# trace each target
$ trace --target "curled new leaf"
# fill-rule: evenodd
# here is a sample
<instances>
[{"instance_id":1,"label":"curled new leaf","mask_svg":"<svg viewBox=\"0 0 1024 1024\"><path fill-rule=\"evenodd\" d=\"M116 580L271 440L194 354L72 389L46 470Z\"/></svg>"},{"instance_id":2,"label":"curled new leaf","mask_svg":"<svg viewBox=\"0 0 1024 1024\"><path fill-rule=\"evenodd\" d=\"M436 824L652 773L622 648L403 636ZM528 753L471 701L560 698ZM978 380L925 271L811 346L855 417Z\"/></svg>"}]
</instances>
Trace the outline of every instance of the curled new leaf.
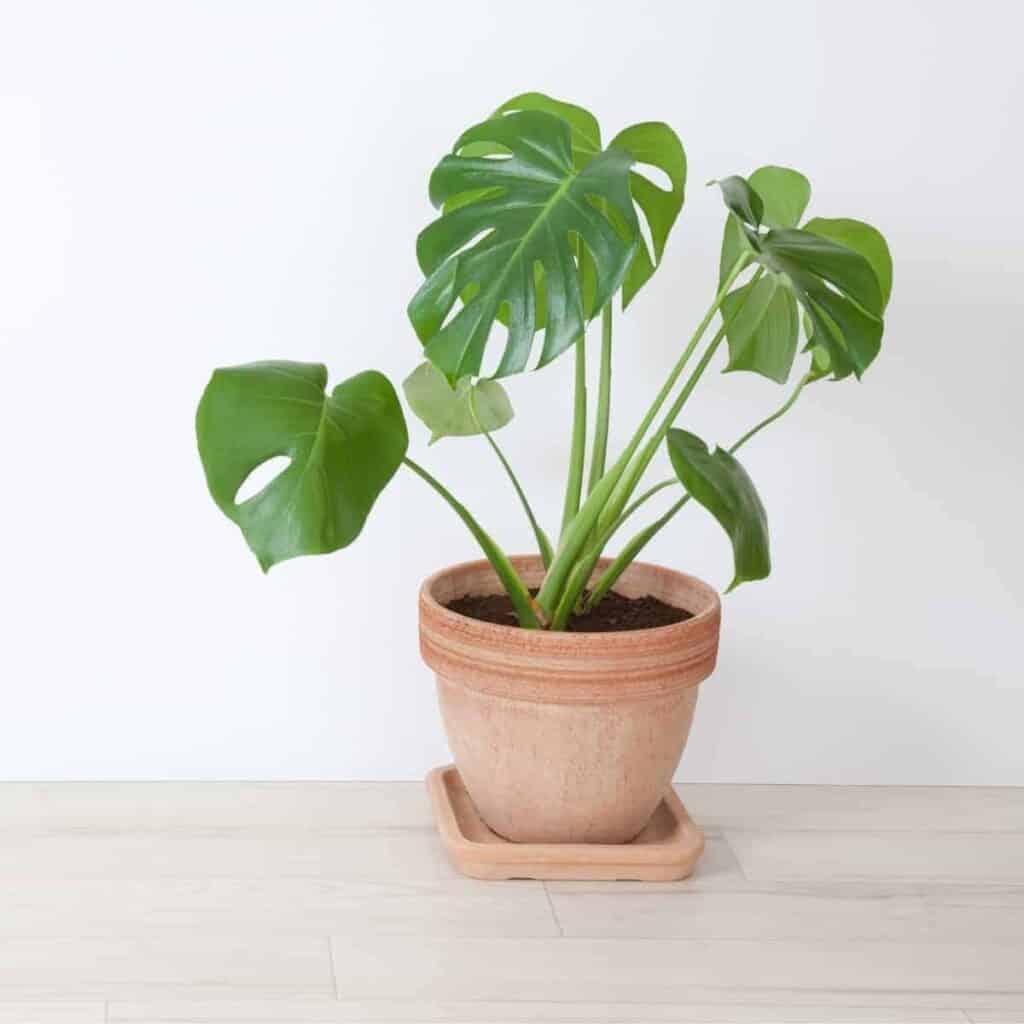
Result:
<instances>
[{"instance_id":1,"label":"curled new leaf","mask_svg":"<svg viewBox=\"0 0 1024 1024\"><path fill-rule=\"evenodd\" d=\"M619 148L604 150L579 171L574 165L570 124L545 111L525 110L490 119L465 132L450 155L442 159L431 176L430 193L435 206L443 207L458 196L470 194L471 200L448 210L419 234L416 253L427 279L410 304L409 314L431 362L452 379L479 374L492 327L501 309L507 310L508 335L495 377L525 370L533 344L536 301L535 269L539 264L544 276L546 323L538 366L549 362L576 342L584 327L584 309L575 252L578 239L595 265L594 308L600 308L621 285L636 249L637 222L629 189L630 154ZM475 157L463 155L466 147L478 142L503 147L507 156ZM614 208L629 232L624 235L599 207ZM471 295L457 312L451 314L457 297Z\"/></svg>"},{"instance_id":2,"label":"curled new leaf","mask_svg":"<svg viewBox=\"0 0 1024 1024\"><path fill-rule=\"evenodd\" d=\"M215 370L201 399L196 416L197 442L210 493L223 512L238 525L264 571L279 562L302 555L326 553L346 546L358 536L375 501L401 464L408 442L404 417L392 384L380 372L368 371L347 379L326 395L327 371L323 365L280 361L256 363ZM240 503L235 500L245 480L262 464L280 455L289 458L289 465L255 495Z\"/></svg>"},{"instance_id":3,"label":"curled new leaf","mask_svg":"<svg viewBox=\"0 0 1024 1024\"><path fill-rule=\"evenodd\" d=\"M718 185L727 208L744 223L755 229L762 223L764 208L762 199L745 178L737 174L708 183Z\"/></svg>"},{"instance_id":4,"label":"curled new leaf","mask_svg":"<svg viewBox=\"0 0 1024 1024\"><path fill-rule=\"evenodd\" d=\"M768 576L771 569L766 515L754 484L740 463L726 450L717 447L712 453L700 438L684 430L673 429L668 432L667 445L673 468L688 493L714 516L729 536L734 552L734 577L728 589L732 590L743 582L762 579Z\"/></svg>"},{"instance_id":5,"label":"curled new leaf","mask_svg":"<svg viewBox=\"0 0 1024 1024\"><path fill-rule=\"evenodd\" d=\"M790 168L767 165L757 169L749 176L748 186L760 199L763 223L770 227L797 227L810 200L811 190L810 182L802 173ZM742 222L734 213L727 218L722 243L720 261L720 284L725 279L742 253L752 251L749 237L742 226Z\"/></svg>"},{"instance_id":6,"label":"curled new leaf","mask_svg":"<svg viewBox=\"0 0 1024 1024\"><path fill-rule=\"evenodd\" d=\"M497 381L483 380L475 383L468 377L460 379L453 388L443 373L429 362L424 362L407 377L403 384L406 399L415 414L431 431L431 443L444 437L470 436L497 431L511 421L514 414L508 397L503 387Z\"/></svg>"}]
</instances>

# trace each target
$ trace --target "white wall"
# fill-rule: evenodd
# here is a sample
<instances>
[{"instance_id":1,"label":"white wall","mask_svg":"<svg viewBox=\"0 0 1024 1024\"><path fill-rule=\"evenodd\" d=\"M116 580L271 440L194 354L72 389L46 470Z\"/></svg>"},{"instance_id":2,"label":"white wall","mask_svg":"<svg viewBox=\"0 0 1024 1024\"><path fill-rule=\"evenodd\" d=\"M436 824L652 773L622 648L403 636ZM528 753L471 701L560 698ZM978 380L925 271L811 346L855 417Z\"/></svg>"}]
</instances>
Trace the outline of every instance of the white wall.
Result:
<instances>
[{"instance_id":1,"label":"white wall","mask_svg":"<svg viewBox=\"0 0 1024 1024\"><path fill-rule=\"evenodd\" d=\"M509 95L536 87L598 111L609 136L631 120L666 119L680 132L690 157L690 194L663 269L618 329L614 439L625 437L712 294L723 208L704 180L771 162L799 166L816 185L813 213L866 218L885 230L897 260L884 352L862 384L823 385L745 456L770 512L776 572L727 598L720 669L706 686L681 776L704 781L1022 784L1022 424L1022 100L1019 5L1007 3L522 3L438 2L421 4L11 3L0 8L0 426L4 443L0 586L0 778L415 778L447 757L430 681L416 651L415 590L425 573L475 554L462 527L413 476L399 474L356 546L328 558L296 560L262 577L240 536L208 500L193 443L193 409L212 366L273 357L328 362L336 379L373 365L400 381L419 353L403 309L418 282L413 239L432 214L425 195L428 171L461 130ZM568 430L568 360L509 386L519 417L503 436L549 523L556 519ZM482 441L455 439L426 452L424 431L414 424L414 452L457 490L511 550L528 548L529 534ZM687 426L725 443L779 401L782 391L757 377L716 375L692 404ZM700 510L690 510L654 544L651 557L723 584L730 574L727 541Z\"/></svg>"}]
</instances>

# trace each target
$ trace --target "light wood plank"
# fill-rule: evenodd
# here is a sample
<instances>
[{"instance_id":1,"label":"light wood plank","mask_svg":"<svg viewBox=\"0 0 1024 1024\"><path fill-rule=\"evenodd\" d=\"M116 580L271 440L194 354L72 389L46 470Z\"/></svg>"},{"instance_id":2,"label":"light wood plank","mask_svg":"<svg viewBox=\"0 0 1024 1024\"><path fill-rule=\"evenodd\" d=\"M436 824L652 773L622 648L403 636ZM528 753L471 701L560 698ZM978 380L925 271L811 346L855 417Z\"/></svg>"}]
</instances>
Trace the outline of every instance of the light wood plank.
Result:
<instances>
[{"instance_id":1,"label":"light wood plank","mask_svg":"<svg viewBox=\"0 0 1024 1024\"><path fill-rule=\"evenodd\" d=\"M74 938L70 937L0 939L0 1000L78 1000L188 997L200 999L244 995L262 998L330 997L334 989L328 942L320 938L272 938L240 932L232 937L211 937L197 932L189 936L166 936L140 932L130 936Z\"/></svg>"},{"instance_id":2,"label":"light wood plank","mask_svg":"<svg viewBox=\"0 0 1024 1024\"><path fill-rule=\"evenodd\" d=\"M1024 885L1024 833L967 834L938 832L829 833L823 832L729 832L725 835L748 879L833 881L842 879L853 880L940 882L944 881L985 885Z\"/></svg>"},{"instance_id":3,"label":"light wood plank","mask_svg":"<svg viewBox=\"0 0 1024 1024\"><path fill-rule=\"evenodd\" d=\"M172 930L201 933L225 928L244 933L328 936L332 933L411 934L454 937L493 936L557 936L559 931L541 883L524 881L495 886L458 877L441 881L380 883L323 879L170 879L146 880L29 880L0 884L0 936L110 935Z\"/></svg>"},{"instance_id":4,"label":"light wood plank","mask_svg":"<svg viewBox=\"0 0 1024 1024\"><path fill-rule=\"evenodd\" d=\"M103 1002L12 1002L0 1001L0 1024L105 1024L105 1006Z\"/></svg>"},{"instance_id":5,"label":"light wood plank","mask_svg":"<svg viewBox=\"0 0 1024 1024\"><path fill-rule=\"evenodd\" d=\"M1024 1024L1024 1004L1020 1007L1008 1009L975 1009L969 1008L965 1011L969 1024Z\"/></svg>"},{"instance_id":6,"label":"light wood plank","mask_svg":"<svg viewBox=\"0 0 1024 1024\"><path fill-rule=\"evenodd\" d=\"M921 945L884 942L641 940L596 939L440 940L425 943L409 937L360 939L332 939L339 997L348 1000L367 999L384 992L396 1000L499 1000L508 995L510 984L538 1001L574 1001L584 992L590 1001L630 1001L638 997L655 1002L810 1002L809 996L823 1005L937 1005L958 1009L966 995L995 992L1006 1002L1024 999L1024 982L1019 947L969 943ZM806 999L792 998L802 991Z\"/></svg>"},{"instance_id":7,"label":"light wood plank","mask_svg":"<svg viewBox=\"0 0 1024 1024\"><path fill-rule=\"evenodd\" d=\"M423 783L285 782L70 782L66 783L3 783L0 787L0 830L114 832L170 832L276 831L329 833L378 828L430 828L434 820Z\"/></svg>"},{"instance_id":8,"label":"light wood plank","mask_svg":"<svg viewBox=\"0 0 1024 1024\"><path fill-rule=\"evenodd\" d=\"M529 1022L548 1024L686 1024L712 1021L716 1024L965 1024L966 1017L959 1011L920 1007L848 1007L722 1004L715 1005L630 1003L438 1002L375 1000L354 1002L311 1001L279 1003L223 1001L209 1002L111 1002L109 1009L110 1024L284 1024L355 1024L359 1022L416 1022L420 1024L515 1024Z\"/></svg>"},{"instance_id":9,"label":"light wood plank","mask_svg":"<svg viewBox=\"0 0 1024 1024\"><path fill-rule=\"evenodd\" d=\"M324 832L386 828L429 828L433 819L422 782L85 782L49 783L5 783L0 786L0 830L146 831L309 830ZM892 787L684 784L676 787L693 818L708 832L729 829L905 831L920 828L970 832L1024 831L1024 787Z\"/></svg>"},{"instance_id":10,"label":"light wood plank","mask_svg":"<svg viewBox=\"0 0 1024 1024\"><path fill-rule=\"evenodd\" d=\"M895 831L1024 832L1024 787L941 787L684 784L676 788L696 823L715 830L826 831Z\"/></svg>"},{"instance_id":11,"label":"light wood plank","mask_svg":"<svg viewBox=\"0 0 1024 1024\"><path fill-rule=\"evenodd\" d=\"M551 891L551 899L564 935L582 938L652 938L879 940L909 943L957 943L969 938L980 943L1019 943L1024 949L1024 889L981 891L966 889L840 885L817 886L740 884L734 891L684 891L656 892L599 890Z\"/></svg>"},{"instance_id":12,"label":"light wood plank","mask_svg":"<svg viewBox=\"0 0 1024 1024\"><path fill-rule=\"evenodd\" d=\"M6 880L91 879L222 878L245 879L320 878L369 881L435 881L459 878L448 862L433 829L397 829L346 833L342 835L320 833L205 835L145 833L133 834L28 835L8 832L0 843L0 877Z\"/></svg>"}]
</instances>

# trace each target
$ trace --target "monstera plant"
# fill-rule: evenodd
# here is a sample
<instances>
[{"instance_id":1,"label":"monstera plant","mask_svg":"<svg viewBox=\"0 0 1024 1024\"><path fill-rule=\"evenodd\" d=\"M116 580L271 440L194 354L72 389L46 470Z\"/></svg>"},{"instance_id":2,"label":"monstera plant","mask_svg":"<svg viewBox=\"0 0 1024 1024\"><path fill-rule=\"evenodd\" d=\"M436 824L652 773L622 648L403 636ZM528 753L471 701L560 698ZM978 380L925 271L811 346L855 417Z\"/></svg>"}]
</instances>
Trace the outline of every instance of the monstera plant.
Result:
<instances>
[{"instance_id":1,"label":"monstera plant","mask_svg":"<svg viewBox=\"0 0 1024 1024\"><path fill-rule=\"evenodd\" d=\"M816 381L861 377L878 354L893 274L887 245L878 231L859 220L803 218L812 193L807 178L793 169L771 166L716 181L726 209L718 288L622 451L608 458L614 307L627 308L657 271L684 200L687 167L683 144L666 124L648 121L626 128L605 144L596 118L582 108L536 93L517 96L462 134L430 175L429 196L439 215L420 232L415 251L425 279L407 306L422 360L403 383L408 406L430 431L430 439L479 436L499 460L529 521L546 571L537 593L529 591L510 559L464 504L428 470L408 456L407 425L396 389L377 371L362 372L329 389L323 365L277 360L215 370L196 414L199 448L211 496L237 525L264 570L287 558L336 551L356 539L378 496L401 466L419 476L461 518L492 565L524 629L564 630L573 614L597 606L648 542L693 500L720 522L734 549L732 587L770 574L769 539L764 508L736 452L794 405L804 388ZM571 350L575 364L571 449L560 527L549 540L494 435L514 416L503 380L541 368ZM795 374L795 386L777 411L729 443L711 445L677 423L694 389L724 345L727 372L750 371L784 386ZM598 561L654 494L676 489L679 500L622 544L609 564ZM250 498L238 500L244 482L262 464L283 455L288 466ZM599 319L596 401L587 400L588 330ZM642 489L646 471L663 447L674 475Z\"/></svg>"}]
</instances>

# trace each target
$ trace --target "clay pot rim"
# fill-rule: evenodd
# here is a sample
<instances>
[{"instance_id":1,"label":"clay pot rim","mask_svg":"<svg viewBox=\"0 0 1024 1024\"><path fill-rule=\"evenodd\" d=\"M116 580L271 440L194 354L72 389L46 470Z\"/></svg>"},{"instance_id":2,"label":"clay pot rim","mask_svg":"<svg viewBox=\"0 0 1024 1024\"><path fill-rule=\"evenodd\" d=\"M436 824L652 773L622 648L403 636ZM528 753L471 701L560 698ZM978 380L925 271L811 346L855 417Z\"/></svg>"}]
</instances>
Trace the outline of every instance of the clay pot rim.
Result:
<instances>
[{"instance_id":1,"label":"clay pot rim","mask_svg":"<svg viewBox=\"0 0 1024 1024\"><path fill-rule=\"evenodd\" d=\"M704 597L704 604L698 609L689 609L691 617L681 622L659 626L617 631L577 632L531 630L485 622L450 610L433 595L434 588L444 578L461 571L494 571L485 558L453 564L434 572L423 581L419 595L422 608L446 626L455 628L464 635L483 642L519 644L526 640L536 649L535 645L557 647L564 651L568 647L588 648L598 639L602 645L632 646L631 638L646 640L657 638L682 642L692 633L698 633L707 621L721 614L720 594L712 586L699 578L658 564L638 561L631 563L630 568L652 570L673 576ZM514 555L509 559L518 570L535 566L541 561L538 555ZM602 570L611 563L611 558L602 558L595 569Z\"/></svg>"}]
</instances>

